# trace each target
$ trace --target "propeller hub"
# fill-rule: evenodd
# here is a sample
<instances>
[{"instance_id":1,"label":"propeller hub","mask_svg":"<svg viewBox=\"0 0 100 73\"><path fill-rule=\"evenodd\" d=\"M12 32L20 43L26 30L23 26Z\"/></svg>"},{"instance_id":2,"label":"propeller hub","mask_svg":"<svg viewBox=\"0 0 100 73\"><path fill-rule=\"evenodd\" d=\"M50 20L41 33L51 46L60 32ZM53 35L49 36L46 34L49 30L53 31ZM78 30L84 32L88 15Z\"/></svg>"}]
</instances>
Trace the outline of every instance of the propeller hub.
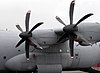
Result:
<instances>
[{"instance_id":1,"label":"propeller hub","mask_svg":"<svg viewBox=\"0 0 100 73\"><path fill-rule=\"evenodd\" d=\"M74 27L74 25L68 25L64 27L63 30L64 32L68 33L72 33L76 31L78 31L78 27Z\"/></svg>"},{"instance_id":2,"label":"propeller hub","mask_svg":"<svg viewBox=\"0 0 100 73\"><path fill-rule=\"evenodd\" d=\"M28 32L23 32L20 34L18 35L22 38L25 38L32 37L32 34L28 34Z\"/></svg>"}]
</instances>

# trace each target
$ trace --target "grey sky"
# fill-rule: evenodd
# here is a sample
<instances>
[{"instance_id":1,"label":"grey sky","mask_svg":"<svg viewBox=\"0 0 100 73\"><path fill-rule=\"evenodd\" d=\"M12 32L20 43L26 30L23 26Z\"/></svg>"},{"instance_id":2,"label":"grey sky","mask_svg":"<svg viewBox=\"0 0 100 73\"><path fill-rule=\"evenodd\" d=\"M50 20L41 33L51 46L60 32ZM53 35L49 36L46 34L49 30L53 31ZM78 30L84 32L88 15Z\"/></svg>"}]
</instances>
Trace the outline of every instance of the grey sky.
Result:
<instances>
[{"instance_id":1,"label":"grey sky","mask_svg":"<svg viewBox=\"0 0 100 73\"><path fill-rule=\"evenodd\" d=\"M29 10L33 11L31 13L30 23L30 27L31 29L33 25L34 26L37 23L43 21L44 23L43 25L39 27L39 29L48 28L61 28L64 26L58 22L55 18L56 15L60 17L61 17L61 18L67 25L69 22L69 7L71 0L0 0L0 29L4 29L8 28L10 30L17 30L15 26L16 24L20 24L22 28L26 28L23 26L25 26L24 22L25 18L25 15L28 10ZM74 15L74 23L75 23L83 16L88 13L93 13L95 14L88 19L83 22L100 22L100 0L76 0Z\"/></svg>"}]
</instances>

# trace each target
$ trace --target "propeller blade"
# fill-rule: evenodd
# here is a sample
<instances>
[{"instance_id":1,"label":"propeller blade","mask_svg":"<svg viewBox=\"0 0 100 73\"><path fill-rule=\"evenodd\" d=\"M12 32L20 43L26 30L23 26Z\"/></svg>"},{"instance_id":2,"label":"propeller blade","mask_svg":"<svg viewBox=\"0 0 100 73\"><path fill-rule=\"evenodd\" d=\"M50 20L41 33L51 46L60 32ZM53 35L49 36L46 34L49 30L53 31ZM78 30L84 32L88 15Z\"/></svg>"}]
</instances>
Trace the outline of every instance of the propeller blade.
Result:
<instances>
[{"instance_id":1,"label":"propeller blade","mask_svg":"<svg viewBox=\"0 0 100 73\"><path fill-rule=\"evenodd\" d=\"M38 27L42 24L44 23L42 22L41 22L37 24L29 31L29 34Z\"/></svg>"},{"instance_id":2,"label":"propeller blade","mask_svg":"<svg viewBox=\"0 0 100 73\"><path fill-rule=\"evenodd\" d=\"M70 25L74 24L73 23L73 17L74 9L75 1L73 0L70 5L69 15L70 21Z\"/></svg>"},{"instance_id":3,"label":"propeller blade","mask_svg":"<svg viewBox=\"0 0 100 73\"><path fill-rule=\"evenodd\" d=\"M57 16L56 15L56 19L62 24L66 26L66 24Z\"/></svg>"},{"instance_id":4,"label":"propeller blade","mask_svg":"<svg viewBox=\"0 0 100 73\"><path fill-rule=\"evenodd\" d=\"M36 41L32 39L33 40L29 39L33 36L31 34L33 30L34 30L42 24L44 23L42 22L41 22L37 24L29 31L29 23L30 15L31 11L28 11L26 14L25 23L26 31L24 33L22 29L19 25L16 25L16 26L22 33L19 34L20 38L22 38L17 44L15 47L17 48L19 46L25 41L25 46L26 58L28 62L29 60L29 47L32 42L32 46L33 44L36 49L43 49Z\"/></svg>"},{"instance_id":5,"label":"propeller blade","mask_svg":"<svg viewBox=\"0 0 100 73\"><path fill-rule=\"evenodd\" d=\"M30 15L31 11L29 10L26 15L25 23L26 31L29 31L29 23Z\"/></svg>"},{"instance_id":6,"label":"propeller blade","mask_svg":"<svg viewBox=\"0 0 100 73\"><path fill-rule=\"evenodd\" d=\"M63 34L57 42L58 43L63 40L63 39L67 37L67 34L65 34L67 33Z\"/></svg>"},{"instance_id":7,"label":"propeller blade","mask_svg":"<svg viewBox=\"0 0 100 73\"><path fill-rule=\"evenodd\" d=\"M64 34L63 34L57 42L58 43L66 37L66 33Z\"/></svg>"},{"instance_id":8,"label":"propeller blade","mask_svg":"<svg viewBox=\"0 0 100 73\"><path fill-rule=\"evenodd\" d=\"M26 57L28 61L29 59L29 42L30 41L26 40L25 45Z\"/></svg>"},{"instance_id":9,"label":"propeller blade","mask_svg":"<svg viewBox=\"0 0 100 73\"><path fill-rule=\"evenodd\" d=\"M83 37L84 36L77 32L73 32L78 36L85 42L91 45L92 45L88 40Z\"/></svg>"},{"instance_id":10,"label":"propeller blade","mask_svg":"<svg viewBox=\"0 0 100 73\"><path fill-rule=\"evenodd\" d=\"M21 39L16 46L16 48L22 44L25 40L26 39Z\"/></svg>"},{"instance_id":11,"label":"propeller blade","mask_svg":"<svg viewBox=\"0 0 100 73\"><path fill-rule=\"evenodd\" d=\"M74 57L74 39L72 35L69 35L69 44L71 57Z\"/></svg>"},{"instance_id":12,"label":"propeller blade","mask_svg":"<svg viewBox=\"0 0 100 73\"><path fill-rule=\"evenodd\" d=\"M20 25L16 25L17 28L22 32L23 32L22 27L21 29Z\"/></svg>"},{"instance_id":13,"label":"propeller blade","mask_svg":"<svg viewBox=\"0 0 100 73\"><path fill-rule=\"evenodd\" d=\"M76 23L74 27L75 27L80 23L92 15L94 14L91 13L89 14L88 14L83 17Z\"/></svg>"},{"instance_id":14,"label":"propeller blade","mask_svg":"<svg viewBox=\"0 0 100 73\"><path fill-rule=\"evenodd\" d=\"M43 49L37 42L35 39L31 38L29 38L29 42L30 41L32 46L34 46L34 48L41 50Z\"/></svg>"}]
</instances>

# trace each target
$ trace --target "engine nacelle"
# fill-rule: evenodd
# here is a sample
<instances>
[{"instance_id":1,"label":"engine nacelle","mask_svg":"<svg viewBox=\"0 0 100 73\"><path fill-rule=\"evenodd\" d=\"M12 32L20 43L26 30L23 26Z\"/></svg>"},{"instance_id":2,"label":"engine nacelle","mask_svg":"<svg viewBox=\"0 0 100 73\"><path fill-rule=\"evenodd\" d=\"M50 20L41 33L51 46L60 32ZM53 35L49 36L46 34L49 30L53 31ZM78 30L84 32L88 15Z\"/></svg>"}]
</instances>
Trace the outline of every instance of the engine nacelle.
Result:
<instances>
[{"instance_id":1,"label":"engine nacelle","mask_svg":"<svg viewBox=\"0 0 100 73\"><path fill-rule=\"evenodd\" d=\"M89 46L91 44L84 42L80 42L78 43L82 46Z\"/></svg>"},{"instance_id":2,"label":"engine nacelle","mask_svg":"<svg viewBox=\"0 0 100 73\"><path fill-rule=\"evenodd\" d=\"M35 61L34 54L30 53L30 60L28 62L26 59L25 54L21 54L14 57L10 59L5 63L5 67L10 70L13 71L34 71L36 68Z\"/></svg>"}]
</instances>

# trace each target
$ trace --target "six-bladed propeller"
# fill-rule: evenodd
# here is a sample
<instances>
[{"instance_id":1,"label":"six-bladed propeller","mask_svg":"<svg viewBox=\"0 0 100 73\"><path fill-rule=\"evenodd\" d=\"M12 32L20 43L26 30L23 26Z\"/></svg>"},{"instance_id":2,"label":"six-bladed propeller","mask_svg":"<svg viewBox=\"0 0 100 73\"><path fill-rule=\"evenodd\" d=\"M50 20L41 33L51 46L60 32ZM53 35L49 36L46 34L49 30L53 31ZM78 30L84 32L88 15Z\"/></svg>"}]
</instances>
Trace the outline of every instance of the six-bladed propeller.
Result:
<instances>
[{"instance_id":1,"label":"six-bladed propeller","mask_svg":"<svg viewBox=\"0 0 100 73\"><path fill-rule=\"evenodd\" d=\"M26 56L27 60L29 60L29 46L31 45L35 47L35 48L42 49L42 47L40 47L38 43L33 39L31 38L32 36L32 31L33 31L42 24L43 24L43 22L37 23L29 32L29 23L30 15L31 11L28 11L26 14L25 23L26 31L24 32L20 26L21 25L16 25L16 26L21 32L19 35L21 39L17 44L16 47L20 46L23 42L25 42L25 46Z\"/></svg>"},{"instance_id":2,"label":"six-bladed propeller","mask_svg":"<svg viewBox=\"0 0 100 73\"><path fill-rule=\"evenodd\" d=\"M73 58L74 54L74 42L76 37L79 36L82 38L80 35L80 34L75 33L78 31L78 25L83 21L92 15L94 14L90 13L81 18L76 24L73 24L73 16L74 10L75 0L73 0L70 5L69 15L70 21L70 25L66 25L57 15L56 18L59 22L65 26L63 29L64 33L65 32L62 36L57 42L58 43L63 40L63 39L67 37L68 39L69 37L69 45L71 57ZM84 41L87 42L89 42L87 40L83 38Z\"/></svg>"}]
</instances>

